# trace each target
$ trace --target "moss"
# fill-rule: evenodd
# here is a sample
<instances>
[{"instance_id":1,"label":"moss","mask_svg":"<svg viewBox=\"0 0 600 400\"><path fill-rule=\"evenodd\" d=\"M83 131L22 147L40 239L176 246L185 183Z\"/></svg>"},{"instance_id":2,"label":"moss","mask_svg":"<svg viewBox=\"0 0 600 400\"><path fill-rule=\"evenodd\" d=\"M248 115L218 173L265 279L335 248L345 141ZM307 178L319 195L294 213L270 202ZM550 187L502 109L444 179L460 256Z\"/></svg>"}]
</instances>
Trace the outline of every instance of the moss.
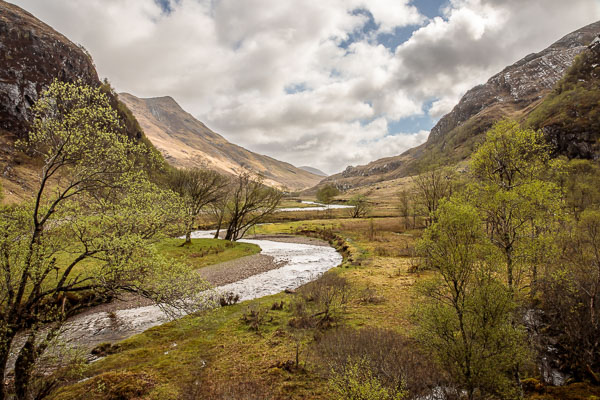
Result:
<instances>
[{"instance_id":1,"label":"moss","mask_svg":"<svg viewBox=\"0 0 600 400\"><path fill-rule=\"evenodd\" d=\"M156 378L148 373L142 372L118 371L110 371L83 382L80 384L61 389L54 397L56 399L67 399L71 400L82 399L88 400L105 399L124 399L139 398L149 393L152 388L156 385Z\"/></svg>"}]
</instances>

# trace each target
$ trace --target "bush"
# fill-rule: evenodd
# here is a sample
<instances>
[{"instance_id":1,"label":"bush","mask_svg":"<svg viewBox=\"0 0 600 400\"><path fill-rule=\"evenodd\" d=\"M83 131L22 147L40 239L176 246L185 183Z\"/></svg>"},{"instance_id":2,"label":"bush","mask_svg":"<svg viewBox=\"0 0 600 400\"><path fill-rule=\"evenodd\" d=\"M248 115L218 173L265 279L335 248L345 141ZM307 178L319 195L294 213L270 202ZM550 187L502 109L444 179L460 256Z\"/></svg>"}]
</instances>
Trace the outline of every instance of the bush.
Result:
<instances>
[{"instance_id":1,"label":"bush","mask_svg":"<svg viewBox=\"0 0 600 400\"><path fill-rule=\"evenodd\" d=\"M437 387L446 386L440 372L428 355L422 352L414 341L392 330L376 328L365 328L358 330L347 328L341 328L324 334L313 344L311 353L315 363L320 366L326 375L344 376L347 367L359 362L362 369L368 368L371 378L376 378L380 384L392 391L398 389L400 384L412 397L427 396Z\"/></svg>"},{"instance_id":2,"label":"bush","mask_svg":"<svg viewBox=\"0 0 600 400\"><path fill-rule=\"evenodd\" d=\"M331 326L338 320L350 297L350 287L346 279L333 272L327 272L318 279L305 285L298 290L296 299L290 306L292 313L294 316L289 322L290 326L296 328L310 328L314 327L327 328Z\"/></svg>"},{"instance_id":3,"label":"bush","mask_svg":"<svg viewBox=\"0 0 600 400\"><path fill-rule=\"evenodd\" d=\"M222 294L219 298L219 303L221 307L229 306L235 304L239 301L240 297L239 295L231 292L229 292Z\"/></svg>"},{"instance_id":4,"label":"bush","mask_svg":"<svg viewBox=\"0 0 600 400\"><path fill-rule=\"evenodd\" d=\"M373 375L369 363L366 359L359 359L357 360L349 360L341 371L332 370L331 376L329 379L329 385L333 393L333 398L337 400L397 400L404 399L407 394L401 381L394 387L390 388L383 385L377 377Z\"/></svg>"}]
</instances>

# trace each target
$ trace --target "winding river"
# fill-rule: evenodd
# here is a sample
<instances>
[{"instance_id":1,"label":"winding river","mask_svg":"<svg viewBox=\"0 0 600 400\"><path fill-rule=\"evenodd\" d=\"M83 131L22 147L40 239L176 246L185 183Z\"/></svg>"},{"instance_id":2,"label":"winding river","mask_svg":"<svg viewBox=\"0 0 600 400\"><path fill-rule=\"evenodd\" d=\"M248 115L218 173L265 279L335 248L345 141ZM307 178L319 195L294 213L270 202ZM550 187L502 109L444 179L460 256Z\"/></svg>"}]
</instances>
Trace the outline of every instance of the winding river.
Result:
<instances>
[{"instance_id":1,"label":"winding river","mask_svg":"<svg viewBox=\"0 0 600 400\"><path fill-rule=\"evenodd\" d=\"M283 265L276 269L254 275L236 282L215 288L219 292L230 292L240 295L240 302L278 293L287 289L294 289L315 279L323 273L338 265L342 262L342 256L332 247L267 240L251 239L244 239L240 242L252 243L258 245L261 249L261 254L272 256L275 263ZM146 306L120 310L110 313L105 312L89 313L74 317L66 325L66 334L72 341L90 346L104 342L112 342L124 339L170 320L157 305ZM214 233L209 231L197 231L193 233L192 238L212 238Z\"/></svg>"}]
</instances>

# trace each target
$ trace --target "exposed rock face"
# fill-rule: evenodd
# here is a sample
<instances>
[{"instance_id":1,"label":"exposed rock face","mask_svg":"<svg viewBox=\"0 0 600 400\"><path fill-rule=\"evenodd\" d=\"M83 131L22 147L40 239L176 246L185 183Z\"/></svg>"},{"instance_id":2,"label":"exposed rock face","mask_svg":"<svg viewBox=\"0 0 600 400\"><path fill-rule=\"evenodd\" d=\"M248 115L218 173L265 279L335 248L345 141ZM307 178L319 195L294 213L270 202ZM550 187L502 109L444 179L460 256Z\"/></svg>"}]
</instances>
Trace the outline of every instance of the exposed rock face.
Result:
<instances>
[{"instance_id":1,"label":"exposed rock face","mask_svg":"<svg viewBox=\"0 0 600 400\"><path fill-rule=\"evenodd\" d=\"M433 165L452 164L469 157L476 146L483 138L483 134L498 120L509 117L521 119L529 114L552 90L572 64L576 56L584 51L600 32L600 22L596 22L566 36L541 52L529 55L489 79L485 84L479 85L468 91L450 113L446 114L431 131L427 142L400 155L377 160L363 166L348 167L344 172L330 176L322 182L331 182L342 189L368 185L376 182L395 179L417 173L421 169ZM581 133L557 133L557 127L546 127L548 136L556 139L567 152L580 153L589 151L589 142L584 138L594 136ZM573 145L577 140L584 140L581 145Z\"/></svg>"},{"instance_id":2,"label":"exposed rock face","mask_svg":"<svg viewBox=\"0 0 600 400\"><path fill-rule=\"evenodd\" d=\"M283 162L264 155L257 154L229 142L224 138L210 129L181 108L173 98L167 96L155 98L142 99L123 92L119 97L133 113L141 125L148 138L170 164L179 167L206 167L229 174L236 174L242 171L249 171L260 174L265 177L265 183L277 187L284 187L294 190L302 189L316 185L323 177L296 167L288 163Z\"/></svg>"},{"instance_id":3,"label":"exposed rock face","mask_svg":"<svg viewBox=\"0 0 600 400\"><path fill-rule=\"evenodd\" d=\"M95 86L100 84L92 59L84 50L27 12L18 7L0 0L0 61L3 65L0 69L0 128L17 136L23 136L31 119L30 108L44 89L55 79L71 82L79 80L86 84Z\"/></svg>"},{"instance_id":4,"label":"exposed rock face","mask_svg":"<svg viewBox=\"0 0 600 400\"><path fill-rule=\"evenodd\" d=\"M577 55L581 53L600 31L600 21L587 26L564 37L543 51L529 55L490 78L486 84L477 86L466 93L455 108L441 119L431 131L428 139L427 144L448 140L453 130L479 113L496 105L508 106L512 112L522 110L539 100L551 90L562 77ZM484 131L488 129L491 124L485 124L479 129ZM473 136L482 132L472 132Z\"/></svg>"},{"instance_id":5,"label":"exposed rock face","mask_svg":"<svg viewBox=\"0 0 600 400\"><path fill-rule=\"evenodd\" d=\"M542 104L533 112L530 119L534 120L534 128L543 130L547 139L553 146L556 153L564 155L570 158L596 159L600 158L600 113L598 113L598 104L600 100L600 35L590 45L568 72L554 92L546 98Z\"/></svg>"}]
</instances>

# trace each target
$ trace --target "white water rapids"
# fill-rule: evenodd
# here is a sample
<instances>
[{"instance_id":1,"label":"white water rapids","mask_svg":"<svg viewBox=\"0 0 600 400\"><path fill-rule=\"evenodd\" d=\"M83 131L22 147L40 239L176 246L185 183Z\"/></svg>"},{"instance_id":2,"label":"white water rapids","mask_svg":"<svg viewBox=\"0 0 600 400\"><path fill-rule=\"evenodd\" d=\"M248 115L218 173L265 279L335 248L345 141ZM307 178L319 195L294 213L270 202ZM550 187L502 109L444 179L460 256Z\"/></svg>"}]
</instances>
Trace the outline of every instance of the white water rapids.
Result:
<instances>
[{"instance_id":1,"label":"white water rapids","mask_svg":"<svg viewBox=\"0 0 600 400\"><path fill-rule=\"evenodd\" d=\"M216 288L215 290L223 293L230 292L240 295L240 302L278 293L287 289L294 289L315 279L328 270L342 263L342 257L333 247L264 240L248 240L244 239L240 242L256 244L261 248L261 254L272 256L275 263L283 265L276 269L254 275L242 280ZM121 340L170 320L157 305L152 305L116 311L112 313L100 312L76 316L66 324L66 335L76 343L90 345ZM207 231L197 231L192 234L192 238L213 238L214 232Z\"/></svg>"}]
</instances>

